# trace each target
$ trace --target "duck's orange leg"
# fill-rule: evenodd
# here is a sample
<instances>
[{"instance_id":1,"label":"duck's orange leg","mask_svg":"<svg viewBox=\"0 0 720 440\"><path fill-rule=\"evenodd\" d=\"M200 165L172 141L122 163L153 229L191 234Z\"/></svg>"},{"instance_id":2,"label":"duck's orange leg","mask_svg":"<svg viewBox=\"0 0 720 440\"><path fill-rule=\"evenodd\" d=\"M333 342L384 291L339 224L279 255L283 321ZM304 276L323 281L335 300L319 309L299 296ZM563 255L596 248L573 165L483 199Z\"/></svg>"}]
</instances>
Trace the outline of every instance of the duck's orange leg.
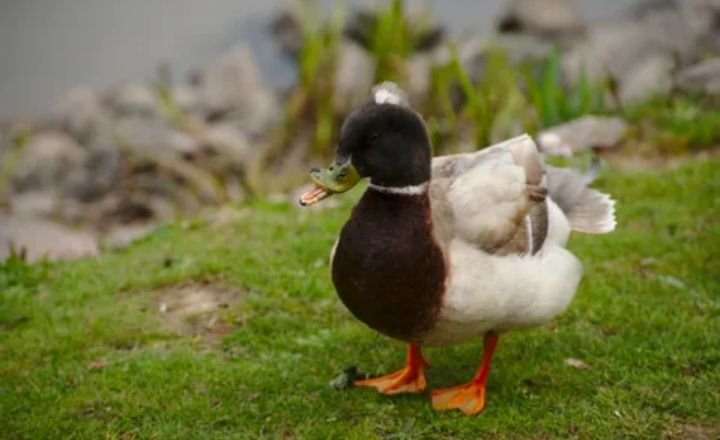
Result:
<instances>
[{"instance_id":1,"label":"duck's orange leg","mask_svg":"<svg viewBox=\"0 0 720 440\"><path fill-rule=\"evenodd\" d=\"M491 360L499 338L497 333L491 331L486 334L484 340L484 353L482 363L475 376L469 383L454 387L437 390L432 392L431 395L433 408L438 410L459 409L467 415L473 415L477 414L483 410L485 406L485 396L486 382L490 367Z\"/></svg>"},{"instance_id":2,"label":"duck's orange leg","mask_svg":"<svg viewBox=\"0 0 720 440\"><path fill-rule=\"evenodd\" d=\"M406 367L396 372L385 376L363 380L356 381L354 385L364 387L371 387L384 394L415 393L421 392L426 388L426 383L424 369L430 366L423 356L420 347L416 345L408 345L407 354Z\"/></svg>"}]
</instances>

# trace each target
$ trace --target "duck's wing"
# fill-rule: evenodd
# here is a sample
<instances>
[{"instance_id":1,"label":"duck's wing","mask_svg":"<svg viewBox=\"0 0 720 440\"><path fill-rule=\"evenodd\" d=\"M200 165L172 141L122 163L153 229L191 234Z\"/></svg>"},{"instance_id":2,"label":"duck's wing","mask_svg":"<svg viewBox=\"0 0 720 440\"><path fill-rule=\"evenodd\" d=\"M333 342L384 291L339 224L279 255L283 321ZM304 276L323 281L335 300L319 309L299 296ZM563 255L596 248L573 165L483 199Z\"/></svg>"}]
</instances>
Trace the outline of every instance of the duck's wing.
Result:
<instances>
[{"instance_id":1,"label":"duck's wing","mask_svg":"<svg viewBox=\"0 0 720 440\"><path fill-rule=\"evenodd\" d=\"M547 187L542 159L533 140L526 134L474 153L439 157L433 160L433 176L430 188L434 223L438 236L446 243L454 239L460 239L488 253L497 255L518 254L533 254L541 248L548 232L548 206L546 202Z\"/></svg>"}]
</instances>

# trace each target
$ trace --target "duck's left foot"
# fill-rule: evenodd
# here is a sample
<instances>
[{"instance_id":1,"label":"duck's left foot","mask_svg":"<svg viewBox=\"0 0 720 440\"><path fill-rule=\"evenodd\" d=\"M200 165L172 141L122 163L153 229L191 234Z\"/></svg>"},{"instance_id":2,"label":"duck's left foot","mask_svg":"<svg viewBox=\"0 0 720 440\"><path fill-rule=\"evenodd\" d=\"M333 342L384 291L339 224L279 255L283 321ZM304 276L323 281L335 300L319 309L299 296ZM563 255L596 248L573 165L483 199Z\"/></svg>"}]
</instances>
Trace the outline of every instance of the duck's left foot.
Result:
<instances>
[{"instance_id":1,"label":"duck's left foot","mask_svg":"<svg viewBox=\"0 0 720 440\"><path fill-rule=\"evenodd\" d=\"M481 365L472 381L466 384L454 387L437 390L431 393L432 405L434 409L439 410L458 409L467 415L475 415L481 412L485 408L486 386L486 382L490 367L491 360L498 342L498 334L493 331L489 331L484 338L484 353Z\"/></svg>"},{"instance_id":2,"label":"duck's left foot","mask_svg":"<svg viewBox=\"0 0 720 440\"><path fill-rule=\"evenodd\" d=\"M455 387L436 390L431 393L432 405L434 409L439 410L458 409L467 415L474 415L479 413L485 408L485 384L472 381L469 383Z\"/></svg>"},{"instance_id":3,"label":"duck's left foot","mask_svg":"<svg viewBox=\"0 0 720 440\"><path fill-rule=\"evenodd\" d=\"M424 371L429 365L422 355L419 347L414 345L409 345L408 350L406 367L394 373L384 376L354 382L356 386L375 388L380 393L389 395L403 393L420 393L426 388L426 381Z\"/></svg>"}]
</instances>

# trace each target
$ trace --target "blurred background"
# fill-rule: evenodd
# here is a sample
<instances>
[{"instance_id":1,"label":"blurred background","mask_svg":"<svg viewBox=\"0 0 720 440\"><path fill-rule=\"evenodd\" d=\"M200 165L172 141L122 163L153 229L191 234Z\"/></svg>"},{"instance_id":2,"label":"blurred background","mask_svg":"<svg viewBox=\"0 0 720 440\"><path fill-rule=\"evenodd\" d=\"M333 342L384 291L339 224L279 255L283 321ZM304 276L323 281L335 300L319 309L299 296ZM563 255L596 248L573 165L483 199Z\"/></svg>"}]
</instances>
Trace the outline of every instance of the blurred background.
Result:
<instances>
[{"instance_id":1,"label":"blurred background","mask_svg":"<svg viewBox=\"0 0 720 440\"><path fill-rule=\"evenodd\" d=\"M267 25L278 11L292 6L292 2L279 0L262 1L216 0L202 4L191 0L155 0L151 2L133 0L115 4L106 4L85 0L66 0L54 2L40 0L4 1L0 18L0 57L3 61L0 79L0 117L7 118L21 114L46 113L71 87L82 85L100 89L119 82L152 78L158 63L164 62L180 75L186 75L242 42L250 45L256 54L258 65L271 86L289 86L295 77L293 67L282 59L266 32ZM494 31L497 18L504 10L507 0L494 0L479 2L471 0L450 0L439 4L426 1L406 1L410 9L426 9L452 35L491 35ZM580 1L582 20L589 21L612 18L639 4L640 0L617 0L606 2ZM344 1L344 10L383 4L378 1ZM318 2L318 11L326 15L341 2L326 1Z\"/></svg>"},{"instance_id":2,"label":"blurred background","mask_svg":"<svg viewBox=\"0 0 720 440\"><path fill-rule=\"evenodd\" d=\"M332 157L340 123L378 81L393 80L407 90L414 106L426 119L436 154L473 151L526 131L533 135L545 153L573 163L595 153L613 166L633 170L691 155L707 157L716 154L720 140L720 0L611 0L602 2L587 0L312 1L166 0L120 2L9 0L0 3L0 258L22 250L28 258L74 258L125 246L160 223L191 215L206 207L264 199L294 201L305 182L307 169Z\"/></svg>"}]
</instances>

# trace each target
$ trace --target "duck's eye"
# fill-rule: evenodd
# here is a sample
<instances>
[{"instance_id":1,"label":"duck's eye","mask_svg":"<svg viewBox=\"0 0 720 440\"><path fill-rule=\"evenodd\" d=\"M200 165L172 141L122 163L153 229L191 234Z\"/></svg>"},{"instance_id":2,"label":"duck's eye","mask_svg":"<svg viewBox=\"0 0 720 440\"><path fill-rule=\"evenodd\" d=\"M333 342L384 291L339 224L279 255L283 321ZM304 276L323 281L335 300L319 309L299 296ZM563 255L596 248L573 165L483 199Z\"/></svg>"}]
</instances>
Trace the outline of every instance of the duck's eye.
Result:
<instances>
[{"instance_id":1,"label":"duck's eye","mask_svg":"<svg viewBox=\"0 0 720 440\"><path fill-rule=\"evenodd\" d=\"M375 143L379 138L379 134L375 133L373 134L371 134L368 138L368 142L371 143Z\"/></svg>"}]
</instances>

